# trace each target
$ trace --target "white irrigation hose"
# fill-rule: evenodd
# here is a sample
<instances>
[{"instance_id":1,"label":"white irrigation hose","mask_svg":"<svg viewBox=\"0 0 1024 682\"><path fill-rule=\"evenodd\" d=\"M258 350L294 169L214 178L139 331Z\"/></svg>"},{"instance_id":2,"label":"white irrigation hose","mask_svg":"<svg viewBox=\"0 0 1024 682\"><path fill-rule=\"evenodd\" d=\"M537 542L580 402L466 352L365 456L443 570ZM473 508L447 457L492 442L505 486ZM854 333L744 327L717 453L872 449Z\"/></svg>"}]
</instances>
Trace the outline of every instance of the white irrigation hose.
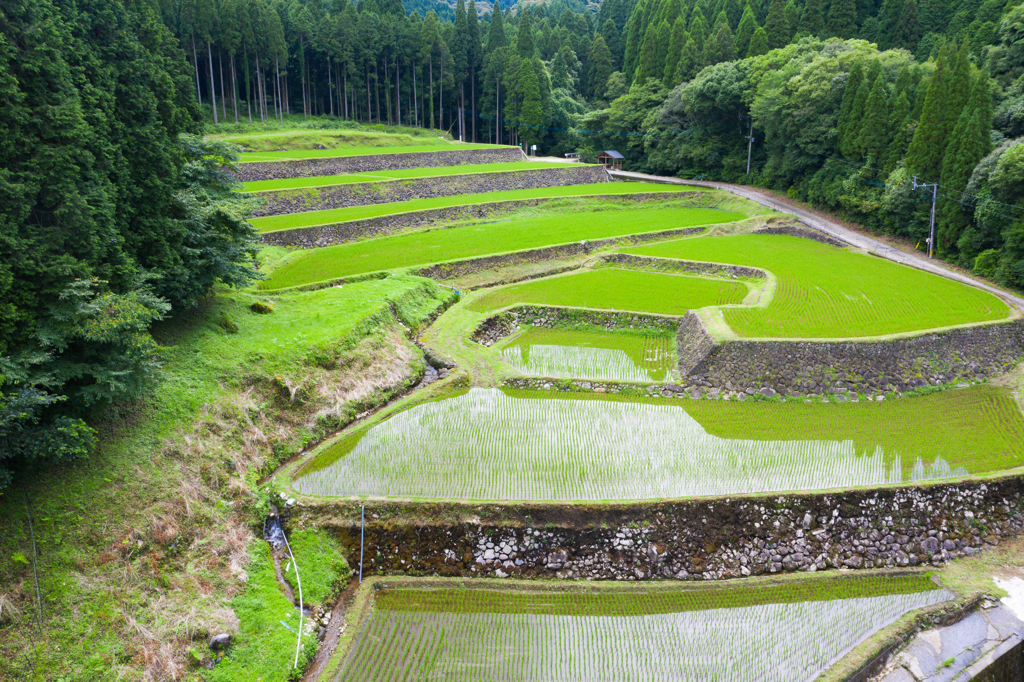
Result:
<instances>
[{"instance_id":1,"label":"white irrigation hose","mask_svg":"<svg viewBox=\"0 0 1024 682\"><path fill-rule=\"evenodd\" d=\"M304 603L302 593L301 581L296 561L290 547L286 533L282 532L286 546L288 550L292 565L295 570L299 593L299 606L300 618L297 636L297 641L296 650L293 668L297 668L298 659L301 646L302 623Z\"/></svg>"}]
</instances>

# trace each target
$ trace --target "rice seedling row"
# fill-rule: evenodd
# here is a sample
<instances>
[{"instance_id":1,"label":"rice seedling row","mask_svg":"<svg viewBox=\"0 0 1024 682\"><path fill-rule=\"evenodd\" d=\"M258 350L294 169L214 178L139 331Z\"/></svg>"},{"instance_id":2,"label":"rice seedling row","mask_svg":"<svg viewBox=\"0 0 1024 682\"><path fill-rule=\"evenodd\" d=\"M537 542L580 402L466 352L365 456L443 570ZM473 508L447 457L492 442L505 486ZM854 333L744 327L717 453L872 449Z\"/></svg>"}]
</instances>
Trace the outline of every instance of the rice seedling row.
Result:
<instances>
[{"instance_id":1,"label":"rice seedling row","mask_svg":"<svg viewBox=\"0 0 1024 682\"><path fill-rule=\"evenodd\" d=\"M742 338L846 338L882 335L1003 319L1009 316L1008 306L991 294L952 280L886 260L796 237L768 235L713 236L705 239L670 241L626 249L631 254L724 263L765 268L778 276L778 287L766 308L736 308L723 311L726 322Z\"/></svg>"},{"instance_id":2,"label":"rice seedling row","mask_svg":"<svg viewBox=\"0 0 1024 682\"><path fill-rule=\"evenodd\" d=\"M420 265L594 239L622 236L739 220L743 215L708 209L680 208L648 207L546 216L506 222L487 222L443 229L414 232L298 252L272 273L270 279L260 284L262 289L276 289L323 281L356 274Z\"/></svg>"},{"instance_id":3,"label":"rice seedling row","mask_svg":"<svg viewBox=\"0 0 1024 682\"><path fill-rule=\"evenodd\" d=\"M523 374L547 377L596 379L638 382L663 381L674 375L673 350L674 338L670 336L587 332L552 329L530 328L518 336L500 351L501 358Z\"/></svg>"},{"instance_id":4,"label":"rice seedling row","mask_svg":"<svg viewBox=\"0 0 1024 682\"><path fill-rule=\"evenodd\" d=\"M877 486L966 475L1020 466L1024 447L1024 419L1008 391L980 386L911 400L849 405L767 403L759 411L746 404L620 398L606 395L572 396L475 388L449 398L418 405L341 441L300 472L293 485L304 494L320 495L489 500L629 500Z\"/></svg>"},{"instance_id":5,"label":"rice seedling row","mask_svg":"<svg viewBox=\"0 0 1024 682\"><path fill-rule=\"evenodd\" d=\"M556 277L536 280L501 288L467 304L470 310L486 312L522 303L650 313L681 316L689 310L712 306L741 303L748 292L748 287L740 282L709 279L699 277L614 268L602 268Z\"/></svg>"},{"instance_id":6,"label":"rice seedling row","mask_svg":"<svg viewBox=\"0 0 1024 682\"><path fill-rule=\"evenodd\" d=\"M416 680L648 680L713 679L721 682L763 680L800 682L814 677L860 641L910 611L946 601L952 595L933 586L858 597L855 581L836 581L847 585L852 594L807 600L791 594L778 601L744 603L726 596L730 590L706 590L697 609L677 604L686 592L658 591L634 593L632 602L613 598L615 609L600 608L607 599L570 593L554 597L567 607L564 613L550 613L550 594L519 596L485 590L388 590L379 595L348 657L340 679L385 681ZM534 598L542 603L533 609Z\"/></svg>"},{"instance_id":7,"label":"rice seedling row","mask_svg":"<svg viewBox=\"0 0 1024 682\"><path fill-rule=\"evenodd\" d=\"M398 202L334 209L329 209L256 218L250 221L261 232L304 228L416 211L526 199L569 197L610 196L626 194L669 193L687 191L687 189L647 183L621 183L617 182L490 192ZM724 217L716 222L731 222L726 212L717 212Z\"/></svg>"},{"instance_id":8,"label":"rice seedling row","mask_svg":"<svg viewBox=\"0 0 1024 682\"><path fill-rule=\"evenodd\" d=\"M243 183L242 192L248 192L312 188L344 184L463 175L497 172L519 171L570 167L563 163L549 162L524 161L475 164L466 164L455 166L413 168L355 173L330 176L318 176L258 181Z\"/></svg>"}]
</instances>

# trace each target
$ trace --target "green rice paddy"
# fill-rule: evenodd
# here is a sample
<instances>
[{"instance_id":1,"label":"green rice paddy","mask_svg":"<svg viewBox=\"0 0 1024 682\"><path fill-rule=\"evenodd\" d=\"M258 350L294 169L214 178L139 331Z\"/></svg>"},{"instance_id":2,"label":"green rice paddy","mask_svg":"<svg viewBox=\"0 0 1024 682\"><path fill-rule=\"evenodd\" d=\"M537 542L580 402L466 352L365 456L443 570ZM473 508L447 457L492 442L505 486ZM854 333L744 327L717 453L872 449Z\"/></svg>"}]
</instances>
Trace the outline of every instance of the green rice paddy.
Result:
<instances>
[{"instance_id":1,"label":"green rice paddy","mask_svg":"<svg viewBox=\"0 0 1024 682\"><path fill-rule=\"evenodd\" d=\"M304 494L390 498L566 501L631 500L863 487L962 476L1016 468L1024 462L1024 416L1012 394L1004 389L980 386L905 400L841 404L770 403L632 398L594 394L525 393L477 388L440 400L420 404L338 442L297 475L293 486Z\"/></svg>"},{"instance_id":2,"label":"green rice paddy","mask_svg":"<svg viewBox=\"0 0 1024 682\"><path fill-rule=\"evenodd\" d=\"M290 149L279 151L266 151L243 153L240 159L241 163L264 161L277 161L286 160L392 154L474 149L496 149L496 145L452 142L437 140L437 145L427 138L421 144L418 139L415 144L406 144L399 146L348 146L322 150L316 149Z\"/></svg>"},{"instance_id":3,"label":"green rice paddy","mask_svg":"<svg viewBox=\"0 0 1024 682\"><path fill-rule=\"evenodd\" d=\"M271 290L324 281L356 274L401 268L560 244L740 220L744 215L710 209L645 207L626 210L608 210L568 215L550 215L511 221L495 221L441 229L419 231L298 252L272 273L270 279L261 283L260 288Z\"/></svg>"},{"instance_id":4,"label":"green rice paddy","mask_svg":"<svg viewBox=\"0 0 1024 682\"><path fill-rule=\"evenodd\" d=\"M469 303L467 308L477 311L491 311L522 303L626 311L681 316L691 309L740 303L748 293L748 287L740 282L612 268L603 268L550 278L535 280L502 288Z\"/></svg>"},{"instance_id":5,"label":"green rice paddy","mask_svg":"<svg viewBox=\"0 0 1024 682\"><path fill-rule=\"evenodd\" d=\"M689 190L681 188L645 183L621 183L617 182L520 190L500 191L381 204L304 212L258 218L249 221L261 232L268 232L318 226L423 210L489 203L503 201L544 198L600 196L645 193L663 193ZM729 222L740 218L729 218L730 213L716 212L724 218L713 222Z\"/></svg>"},{"instance_id":6,"label":"green rice paddy","mask_svg":"<svg viewBox=\"0 0 1024 682\"><path fill-rule=\"evenodd\" d=\"M663 381L675 375L673 356L674 337L670 335L648 335L621 333L609 333L538 328L528 328L501 348L501 358L523 374L544 377L593 379L641 382Z\"/></svg>"},{"instance_id":7,"label":"green rice paddy","mask_svg":"<svg viewBox=\"0 0 1024 682\"><path fill-rule=\"evenodd\" d=\"M1004 319L1010 314L1007 306L991 294L949 279L889 261L797 237L770 235L739 235L672 241L626 249L630 253L642 255L752 266L769 270L777 276L778 282L773 298L765 308L736 308L723 311L725 320L739 336L750 338L847 338L885 335L964 324Z\"/></svg>"},{"instance_id":8,"label":"green rice paddy","mask_svg":"<svg viewBox=\"0 0 1024 682\"><path fill-rule=\"evenodd\" d=\"M572 166L558 162L523 162L472 164L451 166L375 171L328 176L318 176L259 181L243 183L242 192L253 192L321 187L344 184L463 175L497 172L522 171L555 168L571 168Z\"/></svg>"},{"instance_id":9,"label":"green rice paddy","mask_svg":"<svg viewBox=\"0 0 1024 682\"><path fill-rule=\"evenodd\" d=\"M911 611L947 601L953 596L922 577L867 578L715 589L648 589L602 593L529 590L520 593L476 588L381 590L362 624L342 669L341 680L565 680L690 680L802 682L815 677L861 641Z\"/></svg>"}]
</instances>

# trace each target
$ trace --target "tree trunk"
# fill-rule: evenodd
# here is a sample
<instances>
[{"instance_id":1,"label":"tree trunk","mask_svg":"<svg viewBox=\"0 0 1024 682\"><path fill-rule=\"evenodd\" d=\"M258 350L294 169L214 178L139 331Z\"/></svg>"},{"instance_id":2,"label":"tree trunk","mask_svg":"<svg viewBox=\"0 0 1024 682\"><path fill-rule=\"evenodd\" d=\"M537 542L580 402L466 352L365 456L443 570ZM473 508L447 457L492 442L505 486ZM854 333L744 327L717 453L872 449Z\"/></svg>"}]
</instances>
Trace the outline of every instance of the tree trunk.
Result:
<instances>
[{"instance_id":1,"label":"tree trunk","mask_svg":"<svg viewBox=\"0 0 1024 682\"><path fill-rule=\"evenodd\" d=\"M475 90L475 73L471 69L471 107L473 111L471 133L472 131L472 137L471 142L476 143L476 113Z\"/></svg>"},{"instance_id":2,"label":"tree trunk","mask_svg":"<svg viewBox=\"0 0 1024 682\"><path fill-rule=\"evenodd\" d=\"M344 110L344 116L347 120L349 116L348 102L347 79L347 67L343 72L343 88Z\"/></svg>"},{"instance_id":3,"label":"tree trunk","mask_svg":"<svg viewBox=\"0 0 1024 682\"><path fill-rule=\"evenodd\" d=\"M218 64L220 75L220 84L222 108L222 118L227 119L226 104L224 84L223 62L222 55L223 50L219 48L218 53Z\"/></svg>"},{"instance_id":4,"label":"tree trunk","mask_svg":"<svg viewBox=\"0 0 1024 682\"><path fill-rule=\"evenodd\" d=\"M434 102L433 93L434 84L433 82L432 61L432 56L431 54L429 67L430 73L430 128L435 130Z\"/></svg>"},{"instance_id":5,"label":"tree trunk","mask_svg":"<svg viewBox=\"0 0 1024 682\"><path fill-rule=\"evenodd\" d=\"M413 127L417 127L419 122L418 115L419 115L418 108L417 94L416 73L415 63L412 68L412 73L413 81L412 88L413 110Z\"/></svg>"},{"instance_id":6,"label":"tree trunk","mask_svg":"<svg viewBox=\"0 0 1024 682\"><path fill-rule=\"evenodd\" d=\"M247 100L246 102L248 113L249 122L251 125L253 121L251 107L251 100L252 94L250 84L250 71L248 63L248 55L243 42L243 53L245 57L245 78L246 94Z\"/></svg>"},{"instance_id":7,"label":"tree trunk","mask_svg":"<svg viewBox=\"0 0 1024 682\"><path fill-rule=\"evenodd\" d=\"M501 130L500 107L500 79L496 79L496 119L495 124L496 144L501 144Z\"/></svg>"},{"instance_id":8,"label":"tree trunk","mask_svg":"<svg viewBox=\"0 0 1024 682\"><path fill-rule=\"evenodd\" d=\"M400 91L400 65L396 58L396 121L399 126L402 124L401 114Z\"/></svg>"},{"instance_id":9,"label":"tree trunk","mask_svg":"<svg viewBox=\"0 0 1024 682\"><path fill-rule=\"evenodd\" d=\"M385 85L385 100L387 124L392 126L392 109L390 93L390 82L387 64L385 59L384 65L385 75L384 83Z\"/></svg>"},{"instance_id":10,"label":"tree trunk","mask_svg":"<svg viewBox=\"0 0 1024 682\"><path fill-rule=\"evenodd\" d=\"M200 80L196 49L195 47L194 34L191 38L193 50L193 64L194 62L197 90L197 97L199 105L202 105L200 84Z\"/></svg>"},{"instance_id":11,"label":"tree trunk","mask_svg":"<svg viewBox=\"0 0 1024 682\"><path fill-rule=\"evenodd\" d=\"M365 68L365 78L367 93L367 123L372 119L372 114L371 99L369 81L368 68L368 64Z\"/></svg>"},{"instance_id":12,"label":"tree trunk","mask_svg":"<svg viewBox=\"0 0 1024 682\"><path fill-rule=\"evenodd\" d=\"M238 110L237 95L238 91L237 87L235 66L234 61L234 54L230 54L230 68L232 80L232 91L233 97L232 97L235 119L235 123L238 124Z\"/></svg>"},{"instance_id":13,"label":"tree trunk","mask_svg":"<svg viewBox=\"0 0 1024 682\"><path fill-rule=\"evenodd\" d=\"M279 67L279 58L275 56L276 82L280 102L281 100L281 105L279 108L279 119L283 127L283 115L284 111L283 100L283 94L281 86L281 79Z\"/></svg>"},{"instance_id":14,"label":"tree trunk","mask_svg":"<svg viewBox=\"0 0 1024 682\"><path fill-rule=\"evenodd\" d=\"M208 50L208 59L210 79L210 89L211 101L215 125L219 123L218 113L217 111L215 93L216 83L215 85L212 57L212 46L209 40L207 44Z\"/></svg>"},{"instance_id":15,"label":"tree trunk","mask_svg":"<svg viewBox=\"0 0 1024 682\"><path fill-rule=\"evenodd\" d=\"M439 75L440 79L439 88L439 103L440 125L441 129L444 129L444 117L443 94L443 59L439 65Z\"/></svg>"},{"instance_id":16,"label":"tree trunk","mask_svg":"<svg viewBox=\"0 0 1024 682\"><path fill-rule=\"evenodd\" d=\"M333 95L331 91L333 90L333 81L331 65L331 61L328 57L327 61L328 67L329 93L329 106L330 104L329 114L332 118L334 116L333 101Z\"/></svg>"}]
</instances>

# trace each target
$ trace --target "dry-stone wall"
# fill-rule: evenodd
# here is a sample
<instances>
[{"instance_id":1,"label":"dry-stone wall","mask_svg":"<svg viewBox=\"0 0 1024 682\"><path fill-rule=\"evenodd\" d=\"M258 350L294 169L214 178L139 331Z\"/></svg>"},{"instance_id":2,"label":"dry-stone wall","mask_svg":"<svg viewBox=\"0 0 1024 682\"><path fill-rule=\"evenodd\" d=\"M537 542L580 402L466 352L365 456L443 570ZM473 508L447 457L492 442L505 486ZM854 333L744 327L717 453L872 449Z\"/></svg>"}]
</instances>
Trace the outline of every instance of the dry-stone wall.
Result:
<instances>
[{"instance_id":1,"label":"dry-stone wall","mask_svg":"<svg viewBox=\"0 0 1024 682\"><path fill-rule=\"evenodd\" d=\"M348 242L363 238L383 236L418 227L440 225L457 221L476 220L495 217L522 209L564 199L559 197L550 197L485 203L391 214L373 218L271 232L261 235L261 240L267 244L305 248L315 248ZM651 193L599 196L600 201L615 203L636 203L695 197L699 193Z\"/></svg>"},{"instance_id":2,"label":"dry-stone wall","mask_svg":"<svg viewBox=\"0 0 1024 682\"><path fill-rule=\"evenodd\" d=\"M563 168L555 168L519 171L481 172L463 175L335 185L316 188L262 192L258 195L263 204L252 214L257 217L424 199L490 192L593 184L607 181L607 173L601 167L587 166L567 166Z\"/></svg>"},{"instance_id":3,"label":"dry-stone wall","mask_svg":"<svg viewBox=\"0 0 1024 682\"><path fill-rule=\"evenodd\" d=\"M851 342L731 341L714 346L700 365L684 379L685 391L693 396L744 395L826 396L841 400L860 394L873 397L934 385L975 381L1004 373L1024 357L1024 319L1010 322L969 327L886 341ZM691 325L685 330L686 346L703 344L702 330ZM681 327L680 348L685 345Z\"/></svg>"},{"instance_id":4,"label":"dry-stone wall","mask_svg":"<svg viewBox=\"0 0 1024 682\"><path fill-rule=\"evenodd\" d=\"M415 152L357 156L316 158L261 162L245 162L244 154L234 174L242 182L336 175L348 173L476 164L525 161L524 154L519 148L484 148L426 152Z\"/></svg>"},{"instance_id":5,"label":"dry-stone wall","mask_svg":"<svg viewBox=\"0 0 1024 682\"><path fill-rule=\"evenodd\" d=\"M804 238L841 248L845 248L846 244L826 234L814 229L791 225L783 225L781 226L770 226L756 230L751 234L762 234L785 235Z\"/></svg>"},{"instance_id":6,"label":"dry-stone wall","mask_svg":"<svg viewBox=\"0 0 1024 682\"><path fill-rule=\"evenodd\" d=\"M691 310L679 322L677 334L677 359L680 376L686 376L700 368L716 345L698 316Z\"/></svg>"},{"instance_id":7,"label":"dry-stone wall","mask_svg":"<svg viewBox=\"0 0 1024 682\"><path fill-rule=\"evenodd\" d=\"M643 580L665 578L705 580L796 571L935 565L994 546L1024 529L1024 481L1018 476L996 480L823 494L790 495L626 505L527 505L513 508L495 504L459 509L457 504L418 509L416 505L372 504L366 506L366 544L364 573L536 577L584 579ZM319 525L333 531L346 547L350 562L358 562L360 536L358 505L348 509L317 504L299 507L297 523ZM464 520L419 525L400 521L404 517L456 518L461 514Z\"/></svg>"},{"instance_id":8,"label":"dry-stone wall","mask_svg":"<svg viewBox=\"0 0 1024 682\"><path fill-rule=\"evenodd\" d=\"M767 278L766 272L757 268L723 264L631 255L617 253L608 255L603 259L606 263L623 266L629 268L675 273L684 273L708 277L733 278L745 277L758 278Z\"/></svg>"},{"instance_id":9,"label":"dry-stone wall","mask_svg":"<svg viewBox=\"0 0 1024 682\"><path fill-rule=\"evenodd\" d=\"M550 328L561 328L583 325L598 327L611 331L618 329L632 329L668 332L675 330L679 318L610 311L598 311L548 306L522 305L487 319L478 326L471 338L482 345L489 346L519 330L522 325Z\"/></svg>"}]
</instances>

